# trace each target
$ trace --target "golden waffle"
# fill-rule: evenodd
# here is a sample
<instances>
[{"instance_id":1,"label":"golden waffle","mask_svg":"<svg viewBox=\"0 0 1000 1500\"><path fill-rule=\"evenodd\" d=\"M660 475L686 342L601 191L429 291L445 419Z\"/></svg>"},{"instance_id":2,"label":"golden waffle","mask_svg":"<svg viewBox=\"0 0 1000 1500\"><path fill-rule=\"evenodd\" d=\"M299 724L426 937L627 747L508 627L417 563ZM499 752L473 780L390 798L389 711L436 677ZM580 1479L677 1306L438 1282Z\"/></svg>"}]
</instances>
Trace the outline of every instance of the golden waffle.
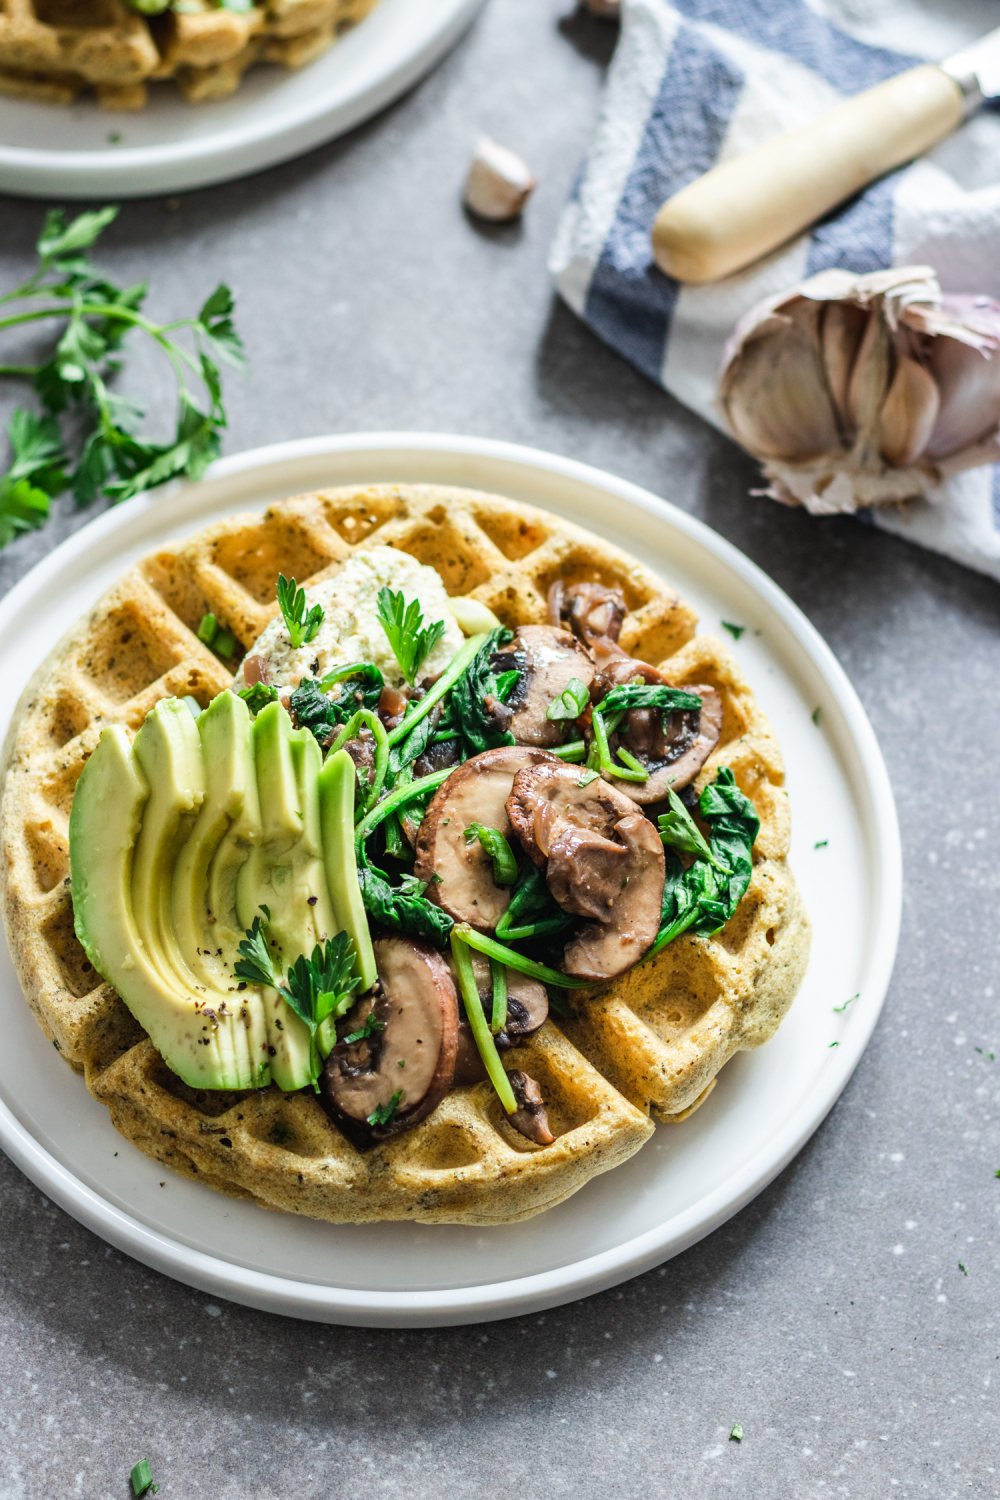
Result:
<instances>
[{"instance_id":1,"label":"golden waffle","mask_svg":"<svg viewBox=\"0 0 1000 1500\"><path fill-rule=\"evenodd\" d=\"M173 78L191 103L225 98L237 88L246 70L258 60L297 69L312 61L369 12L376 0L268 0L245 12L214 7L205 0L180 0L180 8L155 17L144 17L119 0L0 0L0 93L50 103L70 103L83 89L94 88L103 108L134 111L146 105L148 82Z\"/></svg>"},{"instance_id":2,"label":"golden waffle","mask_svg":"<svg viewBox=\"0 0 1000 1500\"><path fill-rule=\"evenodd\" d=\"M156 1160L221 1191L272 1207L337 1222L393 1219L486 1224L526 1219L636 1152L651 1133L650 1111L662 1120L681 1121L708 1096L719 1068L738 1050L757 1046L772 1035L796 993L808 958L809 928L787 861L789 817L780 750L740 671L722 642L695 634L695 615L655 574L604 541L551 514L478 492L429 486L379 485L306 495L219 523L138 563L55 649L23 695L5 748L3 912L18 974L39 1024L128 1138ZM68 817L76 780L105 723L120 723L132 734L161 696L191 694L204 705L231 681L231 674L194 635L202 616L211 611L246 649L274 615L277 572L311 584L332 573L353 549L386 543L437 569L451 595L472 594L510 626L544 621L546 591L556 578L621 586L628 606L620 643L682 683L710 683L725 706L721 740L697 781L702 785L727 763L762 818L751 885L732 920L713 938L682 936L653 959L588 999L570 998L571 1018L547 1024L506 1057L540 1082L557 1141L537 1147L510 1128L489 1084L454 1091L422 1125L362 1155L342 1138L308 1091L286 1096L275 1087L243 1094L196 1093L171 1074L111 987L99 982L75 936L68 873Z\"/></svg>"}]
</instances>

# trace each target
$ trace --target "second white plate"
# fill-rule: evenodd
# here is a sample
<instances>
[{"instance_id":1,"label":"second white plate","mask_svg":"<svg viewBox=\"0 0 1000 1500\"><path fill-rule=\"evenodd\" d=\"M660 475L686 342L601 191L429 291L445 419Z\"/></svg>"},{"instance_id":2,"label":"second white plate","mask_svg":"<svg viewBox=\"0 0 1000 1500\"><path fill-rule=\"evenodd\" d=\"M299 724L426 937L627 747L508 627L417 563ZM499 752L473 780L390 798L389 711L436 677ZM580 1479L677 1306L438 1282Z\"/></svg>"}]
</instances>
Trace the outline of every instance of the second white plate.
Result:
<instances>
[{"instance_id":1,"label":"second white plate","mask_svg":"<svg viewBox=\"0 0 1000 1500\"><path fill-rule=\"evenodd\" d=\"M645 490L567 459L501 443L436 435L365 434L292 443L223 460L206 481L157 498L142 497L106 514L55 550L0 603L0 672L5 716L38 662L116 577L139 556L224 515L311 488L382 481L443 483L485 489L564 514L639 555L700 610L702 632L719 632L723 620L747 627L733 648L774 727L786 759L794 829L792 861L814 924L812 960L801 993L773 1041L725 1066L713 1095L687 1124L661 1127L637 1155L554 1209L524 1224L490 1229L402 1224L334 1226L266 1212L168 1174L117 1136L106 1113L46 1042L21 995L6 949L0 957L0 995L5 1046L0 1051L0 1145L47 1194L103 1237L146 1263L204 1291L273 1311L317 1320L389 1326L424 1326L485 1320L555 1305L615 1284L681 1251L725 1221L768 1183L808 1139L839 1095L860 1057L881 1008L896 950L901 898L901 860L892 793L873 731L841 667L804 616L759 569L708 528Z\"/></svg>"},{"instance_id":2,"label":"second white plate","mask_svg":"<svg viewBox=\"0 0 1000 1500\"><path fill-rule=\"evenodd\" d=\"M153 85L147 109L127 116L101 111L91 94L66 108L0 97L0 191L36 198L137 197L181 191L231 179L285 161L354 128L412 87L446 54L480 9L485 0L382 0L365 20L320 59L296 73L268 65L250 69L233 97L216 103L189 105L173 85Z\"/></svg>"}]
</instances>

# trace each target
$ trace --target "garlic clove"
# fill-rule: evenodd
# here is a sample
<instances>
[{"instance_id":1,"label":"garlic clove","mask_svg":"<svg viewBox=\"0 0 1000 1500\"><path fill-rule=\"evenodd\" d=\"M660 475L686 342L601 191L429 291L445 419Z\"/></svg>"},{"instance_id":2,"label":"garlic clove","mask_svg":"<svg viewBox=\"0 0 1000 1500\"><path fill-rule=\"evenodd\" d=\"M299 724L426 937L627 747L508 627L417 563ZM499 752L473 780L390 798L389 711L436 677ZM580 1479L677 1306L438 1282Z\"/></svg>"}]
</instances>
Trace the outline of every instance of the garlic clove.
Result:
<instances>
[{"instance_id":1,"label":"garlic clove","mask_svg":"<svg viewBox=\"0 0 1000 1500\"><path fill-rule=\"evenodd\" d=\"M820 361L817 332L817 306L801 300L787 307L760 336L748 340L721 393L721 403L737 440L762 458L809 459L841 448L836 418L827 392Z\"/></svg>"},{"instance_id":2,"label":"garlic clove","mask_svg":"<svg viewBox=\"0 0 1000 1500\"><path fill-rule=\"evenodd\" d=\"M514 219L521 214L528 198L536 185L536 180L525 163L511 150L483 137L479 142L471 163L464 190L464 202L471 211L483 218L498 222Z\"/></svg>"},{"instance_id":3,"label":"garlic clove","mask_svg":"<svg viewBox=\"0 0 1000 1500\"><path fill-rule=\"evenodd\" d=\"M940 410L925 451L927 458L936 459L955 454L997 430L1000 420L1000 353L988 354L950 337L938 337L933 342L929 356L929 366L940 393Z\"/></svg>"},{"instance_id":4,"label":"garlic clove","mask_svg":"<svg viewBox=\"0 0 1000 1500\"><path fill-rule=\"evenodd\" d=\"M823 305L821 311L821 351L831 394L845 437L849 437L854 427L848 400L851 376L859 349L871 315L868 311L852 303L831 302Z\"/></svg>"},{"instance_id":5,"label":"garlic clove","mask_svg":"<svg viewBox=\"0 0 1000 1500\"><path fill-rule=\"evenodd\" d=\"M886 461L897 468L905 468L914 462L924 450L933 430L940 404L937 386L931 374L916 360L907 355L897 355L897 367L880 414L879 448Z\"/></svg>"}]
</instances>

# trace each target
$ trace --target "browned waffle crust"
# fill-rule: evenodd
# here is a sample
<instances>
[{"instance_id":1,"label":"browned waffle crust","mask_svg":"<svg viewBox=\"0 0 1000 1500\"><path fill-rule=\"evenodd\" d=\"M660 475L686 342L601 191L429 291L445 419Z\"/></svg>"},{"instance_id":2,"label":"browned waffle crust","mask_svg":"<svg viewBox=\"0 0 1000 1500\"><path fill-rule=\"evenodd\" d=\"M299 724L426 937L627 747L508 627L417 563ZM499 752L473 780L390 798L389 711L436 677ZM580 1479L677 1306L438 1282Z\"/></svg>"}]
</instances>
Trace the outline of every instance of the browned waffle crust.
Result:
<instances>
[{"instance_id":1,"label":"browned waffle crust","mask_svg":"<svg viewBox=\"0 0 1000 1500\"><path fill-rule=\"evenodd\" d=\"M50 103L69 103L84 89L94 88L101 106L114 110L136 110L146 105L148 82L173 78L190 102L222 99L235 91L247 69L259 60L296 68L311 62L370 11L377 0L263 0L246 12L213 7L207 0L183 0L182 8L154 17L144 17L119 0L0 0L0 94Z\"/></svg>"},{"instance_id":2,"label":"browned waffle crust","mask_svg":"<svg viewBox=\"0 0 1000 1500\"><path fill-rule=\"evenodd\" d=\"M229 1195L335 1222L394 1219L485 1224L516 1221L549 1207L635 1152L653 1131L650 1117L679 1122L704 1100L727 1059L770 1038L796 993L808 958L809 925L787 862L789 815L780 750L736 663L720 641L695 634L695 615L654 573L598 538L551 514L478 492L428 486L382 485L305 495L211 526L182 545L152 554L127 573L47 659L23 695L4 750L3 913L18 974L40 1026L129 1140L156 1160ZM335 571L352 549L394 545L437 569L451 595L473 594L509 625L544 621L546 591L556 577L620 585L628 606L620 641L632 653L665 669L677 684L709 683L725 705L722 737L698 784L727 763L762 818L751 884L732 920L713 938L682 936L652 960L574 1007L573 1019L545 1026L508 1057L540 1082L557 1142L539 1148L511 1129L489 1084L455 1090L422 1125L362 1156L341 1137L308 1091L286 1096L275 1087L243 1094L195 1093L170 1072L111 987L100 982L75 937L68 867L68 817L76 780L104 725L121 722L131 734L161 696L191 694L205 705L232 677L193 632L209 610L247 647L273 615L277 573L313 583Z\"/></svg>"}]
</instances>

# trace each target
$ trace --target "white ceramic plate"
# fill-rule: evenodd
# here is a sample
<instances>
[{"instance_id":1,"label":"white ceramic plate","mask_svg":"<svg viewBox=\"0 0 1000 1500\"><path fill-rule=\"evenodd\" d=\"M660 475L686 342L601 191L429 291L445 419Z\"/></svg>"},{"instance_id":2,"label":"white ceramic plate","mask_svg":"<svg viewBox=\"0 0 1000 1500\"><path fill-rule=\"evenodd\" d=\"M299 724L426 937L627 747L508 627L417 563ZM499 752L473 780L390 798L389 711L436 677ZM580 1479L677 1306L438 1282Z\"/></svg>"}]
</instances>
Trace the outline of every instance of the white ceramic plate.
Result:
<instances>
[{"instance_id":1,"label":"white ceramic plate","mask_svg":"<svg viewBox=\"0 0 1000 1500\"><path fill-rule=\"evenodd\" d=\"M189 105L173 84L151 85L149 106L134 114L113 114L99 108L92 94L65 108L0 97L0 191L38 198L136 197L180 191L227 180L285 161L354 128L414 85L446 54L480 9L484 0L381 0L367 18L319 60L296 73L268 65L251 68L233 97L217 103Z\"/></svg>"},{"instance_id":2,"label":"white ceramic plate","mask_svg":"<svg viewBox=\"0 0 1000 1500\"><path fill-rule=\"evenodd\" d=\"M0 1051L0 1145L41 1188L81 1222L143 1262L207 1292L273 1311L322 1321L391 1326L425 1326L492 1319L555 1305L619 1283L690 1246L740 1209L788 1163L830 1110L860 1058L881 1009L895 954L901 901L901 857L892 794L874 734L842 669L805 617L761 571L710 529L645 490L567 459L502 443L435 435L364 434L289 443L222 460L206 481L157 498L142 497L104 515L53 552L0 603L0 677L5 715L38 662L108 585L139 556L233 511L263 506L287 494L346 483L406 480L472 486L550 508L627 547L672 583L700 610L702 631L718 631L722 619L748 627L734 649L777 732L787 763L794 822L793 862L814 926L812 962L800 995L774 1040L755 1053L738 1055L723 1071L714 1094L687 1124L661 1127L635 1157L527 1224L492 1229L400 1224L337 1227L261 1211L169 1174L120 1139L107 1116L46 1042L21 995L5 948L0 958L4 1046Z\"/></svg>"}]
</instances>

